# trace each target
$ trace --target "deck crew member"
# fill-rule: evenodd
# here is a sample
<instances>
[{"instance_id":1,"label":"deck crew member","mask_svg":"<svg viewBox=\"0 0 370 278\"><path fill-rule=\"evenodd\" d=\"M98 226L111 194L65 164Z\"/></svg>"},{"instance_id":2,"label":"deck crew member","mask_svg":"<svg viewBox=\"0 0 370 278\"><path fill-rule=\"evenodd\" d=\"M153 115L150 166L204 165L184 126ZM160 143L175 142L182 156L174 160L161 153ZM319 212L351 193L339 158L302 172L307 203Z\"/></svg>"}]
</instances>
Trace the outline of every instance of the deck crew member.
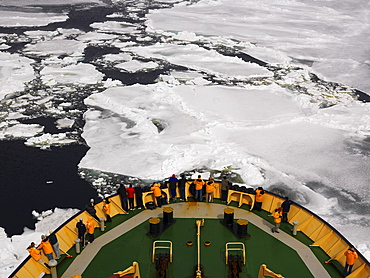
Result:
<instances>
[{"instance_id":1,"label":"deck crew member","mask_svg":"<svg viewBox=\"0 0 370 278\"><path fill-rule=\"evenodd\" d=\"M56 259L58 259L60 258L60 254L59 243L57 237L55 233L52 233L54 232L50 230L49 232L49 236L47 237L49 240L50 244L51 244L53 249L56 256Z\"/></svg>"},{"instance_id":2,"label":"deck crew member","mask_svg":"<svg viewBox=\"0 0 370 278\"><path fill-rule=\"evenodd\" d=\"M162 192L160 187L161 185L158 181L157 183L153 183L153 186L151 187L151 191L153 191L155 197L157 202L157 206L160 207L162 206L162 199L161 201Z\"/></svg>"},{"instance_id":3,"label":"deck crew member","mask_svg":"<svg viewBox=\"0 0 370 278\"><path fill-rule=\"evenodd\" d=\"M344 276L348 276L352 271L353 266L356 259L358 259L358 255L355 249L353 248L349 248L344 254L346 257L346 264L343 273Z\"/></svg>"},{"instance_id":4,"label":"deck crew member","mask_svg":"<svg viewBox=\"0 0 370 278\"><path fill-rule=\"evenodd\" d=\"M258 187L255 191L256 194L255 199L255 203L253 209L258 210L256 211L261 211L262 209L262 204L264 197L264 191L262 187Z\"/></svg>"},{"instance_id":5,"label":"deck crew member","mask_svg":"<svg viewBox=\"0 0 370 278\"><path fill-rule=\"evenodd\" d=\"M281 221L282 216L282 212L281 208L277 208L279 209L275 209L275 210L272 214L268 215L271 216L274 218L275 227L272 228L272 232L279 233L279 229Z\"/></svg>"},{"instance_id":6,"label":"deck crew member","mask_svg":"<svg viewBox=\"0 0 370 278\"><path fill-rule=\"evenodd\" d=\"M44 235L41 236L42 240L41 243L37 248L38 250L42 249L44 253L47 257L49 260L53 260L53 249L51 244L50 243L48 238Z\"/></svg>"},{"instance_id":7,"label":"deck crew member","mask_svg":"<svg viewBox=\"0 0 370 278\"><path fill-rule=\"evenodd\" d=\"M106 217L106 222L112 222L110 215L110 203L108 199L105 199L104 201L103 208L102 208L104 213Z\"/></svg>"},{"instance_id":8,"label":"deck crew member","mask_svg":"<svg viewBox=\"0 0 370 278\"><path fill-rule=\"evenodd\" d=\"M203 189L203 187L205 183L201 178L201 175L198 175L198 180L197 178L194 182L195 186L195 199L199 199L197 200L202 201Z\"/></svg>"},{"instance_id":9,"label":"deck crew member","mask_svg":"<svg viewBox=\"0 0 370 278\"><path fill-rule=\"evenodd\" d=\"M87 234L89 242L92 243L94 240L94 231L95 225L94 221L92 217L89 217L87 221L86 226Z\"/></svg>"}]
</instances>

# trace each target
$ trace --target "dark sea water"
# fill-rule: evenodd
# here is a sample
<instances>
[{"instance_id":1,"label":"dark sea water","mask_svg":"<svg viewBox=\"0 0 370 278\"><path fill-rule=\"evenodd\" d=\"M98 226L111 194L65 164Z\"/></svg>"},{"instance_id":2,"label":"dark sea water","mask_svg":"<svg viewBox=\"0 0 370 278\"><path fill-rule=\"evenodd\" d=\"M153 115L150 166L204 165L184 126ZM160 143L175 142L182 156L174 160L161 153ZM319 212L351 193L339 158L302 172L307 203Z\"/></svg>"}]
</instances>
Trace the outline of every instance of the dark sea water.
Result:
<instances>
[{"instance_id":1,"label":"dark sea water","mask_svg":"<svg viewBox=\"0 0 370 278\"><path fill-rule=\"evenodd\" d=\"M37 148L25 146L23 141L0 141L0 200L0 210L3 214L0 226L5 228L6 232L9 236L16 234L22 234L24 226L33 229L36 221L31 214L32 210L39 212L56 208L74 208L83 209L90 198L97 198L97 193L87 182L79 177L77 165L88 149L85 145L72 145L61 147L53 147L49 150L42 150Z\"/></svg>"}]
</instances>

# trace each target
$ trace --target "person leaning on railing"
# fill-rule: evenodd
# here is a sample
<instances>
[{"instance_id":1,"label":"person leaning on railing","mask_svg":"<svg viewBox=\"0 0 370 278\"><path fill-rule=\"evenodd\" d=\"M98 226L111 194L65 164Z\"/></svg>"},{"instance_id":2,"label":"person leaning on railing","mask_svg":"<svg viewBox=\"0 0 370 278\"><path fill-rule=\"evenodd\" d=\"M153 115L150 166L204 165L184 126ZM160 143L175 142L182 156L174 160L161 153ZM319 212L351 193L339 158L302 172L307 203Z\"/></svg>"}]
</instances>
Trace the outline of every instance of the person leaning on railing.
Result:
<instances>
[{"instance_id":1,"label":"person leaning on railing","mask_svg":"<svg viewBox=\"0 0 370 278\"><path fill-rule=\"evenodd\" d=\"M162 192L160 186L161 188L161 184L158 181L157 183L153 183L153 186L151 187L151 191L153 191L155 197L157 202L157 206L160 207L162 206L162 199L161 201Z\"/></svg>"}]
</instances>

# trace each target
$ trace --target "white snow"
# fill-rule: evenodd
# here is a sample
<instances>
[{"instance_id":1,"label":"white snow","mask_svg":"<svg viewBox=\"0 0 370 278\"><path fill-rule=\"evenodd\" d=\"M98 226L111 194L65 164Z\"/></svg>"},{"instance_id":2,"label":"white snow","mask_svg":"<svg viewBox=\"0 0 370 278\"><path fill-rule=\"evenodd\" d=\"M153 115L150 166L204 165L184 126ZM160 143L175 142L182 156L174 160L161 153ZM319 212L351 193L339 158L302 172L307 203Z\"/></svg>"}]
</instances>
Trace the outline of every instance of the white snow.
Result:
<instances>
[{"instance_id":1,"label":"white snow","mask_svg":"<svg viewBox=\"0 0 370 278\"><path fill-rule=\"evenodd\" d=\"M76 209L63 209L55 208L55 209L39 213L33 210L33 214L37 221L35 230L31 230L25 227L22 235L15 235L10 238L7 236L3 228L0 228L0 277L7 277L15 270L16 266L26 258L29 254L26 249L32 241L37 244L41 242L41 235L48 235L50 230L54 230L75 214L80 211Z\"/></svg>"},{"instance_id":2,"label":"white snow","mask_svg":"<svg viewBox=\"0 0 370 278\"><path fill-rule=\"evenodd\" d=\"M172 174L199 168L218 169L231 168L242 176L246 186L263 186L268 189L280 185L299 202L311 209L333 225L370 260L369 214L357 207L355 201L368 206L370 160L365 141L370 135L370 103L357 102L346 90L330 90L311 81L309 74L316 73L321 79L340 83L370 92L369 67L370 32L368 14L370 1L320 1L298 0L273 1L263 0L202 0L191 5L182 3L171 9L152 10L148 17L148 31L164 36L158 44L143 46L124 41L126 32L136 32L137 26L116 21L99 22L91 25L96 31L85 33L81 30L29 31L25 35L35 40L24 49L27 54L47 57L42 63L41 80L49 86L71 84L83 85L103 83L103 75L92 65L83 63L83 49L90 43L107 43L122 50L120 54L106 54L99 61L127 71L143 71L159 67L160 61L184 67L189 71L175 71L161 75L156 84L123 86L120 81L109 79L104 83L107 90L84 99L87 106L83 136L90 148L78 167L123 174L145 179L164 179ZM34 79L33 60L18 55L0 52L0 98L12 96L15 92L23 90L24 83ZM35 232L27 230L23 235L9 238L0 229L0 274L8 274L27 254L25 250L30 241L38 241L42 232L49 230L38 225ZM64 134L53 135L43 134L40 126L19 124L15 119L22 117L22 110L0 115L9 122L0 124L0 138L11 136L27 137L29 145L44 145L69 143ZM221 45L242 51L271 65L283 68L290 72L275 79L272 72L256 64L245 62L239 58L225 56L212 49L207 49L204 45ZM46 19L42 13L33 24L38 25L63 19L54 15ZM39 222L54 228L58 226L53 219L56 212ZM18 17L20 26L32 24L28 19L40 14L30 13L28 18ZM322 187L310 189L308 182L322 182ZM304 88L305 95L288 89L297 86ZM60 127L71 126L73 120L59 121ZM135 57L154 58L155 62L142 62ZM211 83L209 76L224 82L220 84ZM352 204L345 210L342 202ZM50 106L50 111L58 113L58 109ZM1 41L1 48L6 48L5 41ZM76 36L74 40L66 39L70 35ZM330 107L319 109L323 103ZM143 41L152 39L144 36Z\"/></svg>"}]
</instances>

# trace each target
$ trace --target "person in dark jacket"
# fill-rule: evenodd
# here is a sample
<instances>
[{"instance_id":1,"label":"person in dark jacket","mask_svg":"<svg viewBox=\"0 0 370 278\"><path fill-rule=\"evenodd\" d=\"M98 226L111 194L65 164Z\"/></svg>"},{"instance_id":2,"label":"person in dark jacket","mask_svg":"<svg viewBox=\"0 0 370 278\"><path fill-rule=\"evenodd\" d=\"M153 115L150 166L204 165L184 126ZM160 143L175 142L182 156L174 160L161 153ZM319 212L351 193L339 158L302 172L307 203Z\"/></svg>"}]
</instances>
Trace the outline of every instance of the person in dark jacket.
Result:
<instances>
[{"instance_id":1,"label":"person in dark jacket","mask_svg":"<svg viewBox=\"0 0 370 278\"><path fill-rule=\"evenodd\" d=\"M283 202L281 206L282 208L282 222L287 223L288 221L288 212L290 211L290 207L292 203L293 205L293 201L290 200L289 197L285 197L285 201Z\"/></svg>"},{"instance_id":2,"label":"person in dark jacket","mask_svg":"<svg viewBox=\"0 0 370 278\"><path fill-rule=\"evenodd\" d=\"M135 189L136 204L138 209L139 209L143 208L142 193L143 192L142 189L141 184L137 184L134 189Z\"/></svg>"},{"instance_id":3,"label":"person in dark jacket","mask_svg":"<svg viewBox=\"0 0 370 278\"><path fill-rule=\"evenodd\" d=\"M223 178L221 182L221 201L225 203L227 202L228 191L229 187L229 181L228 181L226 176L223 176Z\"/></svg>"},{"instance_id":4,"label":"person in dark jacket","mask_svg":"<svg viewBox=\"0 0 370 278\"><path fill-rule=\"evenodd\" d=\"M49 236L47 237L49 240L50 244L51 244L55 254L56 254L56 259L58 259L60 258L60 254L59 243L57 237L55 233L52 233L54 232L50 230L49 232Z\"/></svg>"},{"instance_id":5,"label":"person in dark jacket","mask_svg":"<svg viewBox=\"0 0 370 278\"><path fill-rule=\"evenodd\" d=\"M180 200L185 201L186 201L186 196L185 192L186 186L186 182L187 182L186 178L184 174L181 174L181 178L178 182L178 186L180 190Z\"/></svg>"},{"instance_id":6,"label":"person in dark jacket","mask_svg":"<svg viewBox=\"0 0 370 278\"><path fill-rule=\"evenodd\" d=\"M79 238L81 243L84 248L85 246L85 241L86 227L84 223L83 222L83 218L80 218L79 222L77 222L76 226L78 233L78 238Z\"/></svg>"},{"instance_id":7,"label":"person in dark jacket","mask_svg":"<svg viewBox=\"0 0 370 278\"><path fill-rule=\"evenodd\" d=\"M85 207L86 211L99 222L100 222L99 218L96 214L96 210L94 206L94 199L92 199L91 198L90 203L88 203Z\"/></svg>"},{"instance_id":8,"label":"person in dark jacket","mask_svg":"<svg viewBox=\"0 0 370 278\"><path fill-rule=\"evenodd\" d=\"M169 179L168 181L172 199L173 202L176 202L176 195L177 195L176 191L177 187L178 179L177 179L175 174L173 174Z\"/></svg>"},{"instance_id":9,"label":"person in dark jacket","mask_svg":"<svg viewBox=\"0 0 370 278\"><path fill-rule=\"evenodd\" d=\"M121 184L117 191L117 193L119 193L121 201L122 207L122 209L126 212L128 212L128 201L126 189L125 185Z\"/></svg>"}]
</instances>

